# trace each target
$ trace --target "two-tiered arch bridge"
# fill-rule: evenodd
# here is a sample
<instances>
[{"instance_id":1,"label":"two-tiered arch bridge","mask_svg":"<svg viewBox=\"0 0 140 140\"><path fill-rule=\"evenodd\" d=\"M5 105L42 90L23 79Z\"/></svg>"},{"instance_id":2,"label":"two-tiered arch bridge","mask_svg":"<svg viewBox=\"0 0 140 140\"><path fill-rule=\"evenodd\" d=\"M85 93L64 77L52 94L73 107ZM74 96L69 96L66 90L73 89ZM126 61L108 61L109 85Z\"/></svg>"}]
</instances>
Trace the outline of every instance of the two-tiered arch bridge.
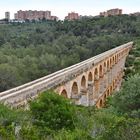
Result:
<instances>
[{"instance_id":1,"label":"two-tiered arch bridge","mask_svg":"<svg viewBox=\"0 0 140 140\"><path fill-rule=\"evenodd\" d=\"M49 75L31 82L9 90L4 92L0 93L0 101L10 105L10 106L15 107L20 107L26 105L28 100L30 99L34 99L40 93L47 90L52 89L57 93L68 98L69 98L79 105L90 106L96 105L98 107L102 107L107 97L111 95L113 91L118 90L120 89L122 81L122 78L124 74L124 70L126 58L129 52L133 45L133 41L128 43L120 46L105 52L89 59L69 67L61 70Z\"/></svg>"}]
</instances>

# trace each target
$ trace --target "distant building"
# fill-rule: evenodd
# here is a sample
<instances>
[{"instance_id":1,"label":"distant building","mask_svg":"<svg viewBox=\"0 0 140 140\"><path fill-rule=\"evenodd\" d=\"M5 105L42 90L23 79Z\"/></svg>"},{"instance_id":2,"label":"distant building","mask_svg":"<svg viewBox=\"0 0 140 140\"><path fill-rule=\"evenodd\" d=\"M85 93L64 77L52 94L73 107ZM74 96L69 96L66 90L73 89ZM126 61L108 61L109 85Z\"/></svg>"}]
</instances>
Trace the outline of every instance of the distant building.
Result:
<instances>
[{"instance_id":1,"label":"distant building","mask_svg":"<svg viewBox=\"0 0 140 140\"><path fill-rule=\"evenodd\" d=\"M44 13L44 17L47 19L51 19L51 11L45 11Z\"/></svg>"},{"instance_id":2,"label":"distant building","mask_svg":"<svg viewBox=\"0 0 140 140\"><path fill-rule=\"evenodd\" d=\"M107 17L108 16L107 12L100 12L100 16Z\"/></svg>"},{"instance_id":3,"label":"distant building","mask_svg":"<svg viewBox=\"0 0 140 140\"><path fill-rule=\"evenodd\" d=\"M117 9L112 9L108 10L105 12L100 12L100 16L107 17L109 16L122 15L122 9L115 8Z\"/></svg>"},{"instance_id":4,"label":"distant building","mask_svg":"<svg viewBox=\"0 0 140 140\"><path fill-rule=\"evenodd\" d=\"M24 20L31 20L29 21L34 20L40 20L44 19L49 20L53 20L57 18L58 19L56 16L51 16L51 11L41 11L33 10L35 11L30 10L26 11L19 10L19 12L18 10L16 14L15 12L15 19L22 21L20 20L22 20L26 21Z\"/></svg>"},{"instance_id":5,"label":"distant building","mask_svg":"<svg viewBox=\"0 0 140 140\"><path fill-rule=\"evenodd\" d=\"M8 24L9 22L9 20L7 19L0 19L0 24Z\"/></svg>"},{"instance_id":6,"label":"distant building","mask_svg":"<svg viewBox=\"0 0 140 140\"><path fill-rule=\"evenodd\" d=\"M134 12L136 13L132 13L129 15L140 16L140 12Z\"/></svg>"},{"instance_id":7,"label":"distant building","mask_svg":"<svg viewBox=\"0 0 140 140\"><path fill-rule=\"evenodd\" d=\"M110 16L113 15L111 16L118 15L122 15L122 9L112 9L107 11L108 16Z\"/></svg>"},{"instance_id":8,"label":"distant building","mask_svg":"<svg viewBox=\"0 0 140 140\"><path fill-rule=\"evenodd\" d=\"M80 18L79 14L74 12L68 13L68 16L65 17L65 20L76 20Z\"/></svg>"},{"instance_id":9,"label":"distant building","mask_svg":"<svg viewBox=\"0 0 140 140\"><path fill-rule=\"evenodd\" d=\"M5 12L5 20L6 18L9 22L10 18L10 12Z\"/></svg>"},{"instance_id":10,"label":"distant building","mask_svg":"<svg viewBox=\"0 0 140 140\"><path fill-rule=\"evenodd\" d=\"M14 19L18 20L16 19L18 19L18 14L16 12L14 15Z\"/></svg>"},{"instance_id":11,"label":"distant building","mask_svg":"<svg viewBox=\"0 0 140 140\"><path fill-rule=\"evenodd\" d=\"M56 16L51 16L50 20L56 20L57 22L58 18L57 16Z\"/></svg>"}]
</instances>

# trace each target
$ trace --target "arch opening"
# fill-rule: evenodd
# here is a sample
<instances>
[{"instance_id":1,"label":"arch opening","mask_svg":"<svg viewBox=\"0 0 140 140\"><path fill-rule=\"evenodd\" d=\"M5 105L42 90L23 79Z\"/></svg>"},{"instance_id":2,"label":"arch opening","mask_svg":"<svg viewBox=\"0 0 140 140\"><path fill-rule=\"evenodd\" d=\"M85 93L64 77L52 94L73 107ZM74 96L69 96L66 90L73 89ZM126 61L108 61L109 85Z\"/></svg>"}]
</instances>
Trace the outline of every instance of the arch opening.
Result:
<instances>
[{"instance_id":1,"label":"arch opening","mask_svg":"<svg viewBox=\"0 0 140 140\"><path fill-rule=\"evenodd\" d=\"M97 81L98 79L98 70L99 69L95 68L94 76L94 80Z\"/></svg>"},{"instance_id":2,"label":"arch opening","mask_svg":"<svg viewBox=\"0 0 140 140\"><path fill-rule=\"evenodd\" d=\"M74 82L72 88L72 94L77 95L78 93L78 86L76 82Z\"/></svg>"},{"instance_id":3,"label":"arch opening","mask_svg":"<svg viewBox=\"0 0 140 140\"><path fill-rule=\"evenodd\" d=\"M119 60L119 54L117 54L117 63Z\"/></svg>"},{"instance_id":4,"label":"arch opening","mask_svg":"<svg viewBox=\"0 0 140 140\"><path fill-rule=\"evenodd\" d=\"M86 79L84 75L81 80L81 84L82 88L86 88Z\"/></svg>"},{"instance_id":5,"label":"arch opening","mask_svg":"<svg viewBox=\"0 0 140 140\"><path fill-rule=\"evenodd\" d=\"M112 94L113 89L111 85L110 88L110 94Z\"/></svg>"},{"instance_id":6,"label":"arch opening","mask_svg":"<svg viewBox=\"0 0 140 140\"><path fill-rule=\"evenodd\" d=\"M105 93L104 98L105 101L107 97L107 96Z\"/></svg>"},{"instance_id":7,"label":"arch opening","mask_svg":"<svg viewBox=\"0 0 140 140\"><path fill-rule=\"evenodd\" d=\"M119 61L121 58L121 53L119 53Z\"/></svg>"},{"instance_id":8,"label":"arch opening","mask_svg":"<svg viewBox=\"0 0 140 140\"><path fill-rule=\"evenodd\" d=\"M102 98L99 103L99 106L102 107L103 105L103 103Z\"/></svg>"},{"instance_id":9,"label":"arch opening","mask_svg":"<svg viewBox=\"0 0 140 140\"><path fill-rule=\"evenodd\" d=\"M110 57L110 68L112 68L112 59Z\"/></svg>"},{"instance_id":10,"label":"arch opening","mask_svg":"<svg viewBox=\"0 0 140 140\"><path fill-rule=\"evenodd\" d=\"M109 63L109 59L107 62L107 70L109 71L110 68Z\"/></svg>"},{"instance_id":11,"label":"arch opening","mask_svg":"<svg viewBox=\"0 0 140 140\"><path fill-rule=\"evenodd\" d=\"M106 62L104 62L104 73L106 73Z\"/></svg>"},{"instance_id":12,"label":"arch opening","mask_svg":"<svg viewBox=\"0 0 140 140\"><path fill-rule=\"evenodd\" d=\"M113 55L113 66L115 63L115 57Z\"/></svg>"},{"instance_id":13,"label":"arch opening","mask_svg":"<svg viewBox=\"0 0 140 140\"><path fill-rule=\"evenodd\" d=\"M115 89L115 79L113 82L113 89Z\"/></svg>"},{"instance_id":14,"label":"arch opening","mask_svg":"<svg viewBox=\"0 0 140 140\"><path fill-rule=\"evenodd\" d=\"M103 76L103 69L101 64L99 67L99 75L101 79Z\"/></svg>"},{"instance_id":15,"label":"arch opening","mask_svg":"<svg viewBox=\"0 0 140 140\"><path fill-rule=\"evenodd\" d=\"M93 78L91 71L88 75L88 81L90 81L90 83L93 79Z\"/></svg>"},{"instance_id":16,"label":"arch opening","mask_svg":"<svg viewBox=\"0 0 140 140\"><path fill-rule=\"evenodd\" d=\"M115 55L115 64L117 64L117 55Z\"/></svg>"},{"instance_id":17,"label":"arch opening","mask_svg":"<svg viewBox=\"0 0 140 140\"><path fill-rule=\"evenodd\" d=\"M111 95L110 94L109 88L107 91L107 96Z\"/></svg>"},{"instance_id":18,"label":"arch opening","mask_svg":"<svg viewBox=\"0 0 140 140\"><path fill-rule=\"evenodd\" d=\"M67 95L67 91L64 89L61 93L62 96L66 98L69 97Z\"/></svg>"},{"instance_id":19,"label":"arch opening","mask_svg":"<svg viewBox=\"0 0 140 140\"><path fill-rule=\"evenodd\" d=\"M115 79L115 88L117 88L117 79Z\"/></svg>"}]
</instances>

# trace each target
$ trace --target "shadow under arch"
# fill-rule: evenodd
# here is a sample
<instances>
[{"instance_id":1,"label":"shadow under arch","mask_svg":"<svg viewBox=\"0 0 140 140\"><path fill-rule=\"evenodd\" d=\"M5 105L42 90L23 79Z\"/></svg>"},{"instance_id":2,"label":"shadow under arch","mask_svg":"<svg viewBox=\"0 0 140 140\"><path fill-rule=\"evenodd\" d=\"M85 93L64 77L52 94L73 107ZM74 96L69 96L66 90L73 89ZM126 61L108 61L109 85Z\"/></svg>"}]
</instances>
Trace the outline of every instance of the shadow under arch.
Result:
<instances>
[{"instance_id":1,"label":"shadow under arch","mask_svg":"<svg viewBox=\"0 0 140 140\"><path fill-rule=\"evenodd\" d=\"M89 82L93 81L93 76L91 72L89 72L88 77L88 81L91 81Z\"/></svg>"},{"instance_id":2,"label":"shadow under arch","mask_svg":"<svg viewBox=\"0 0 140 140\"><path fill-rule=\"evenodd\" d=\"M103 68L104 71L102 72L106 73L107 69L107 65L105 60L103 67Z\"/></svg>"},{"instance_id":3,"label":"shadow under arch","mask_svg":"<svg viewBox=\"0 0 140 140\"><path fill-rule=\"evenodd\" d=\"M72 93L72 94L77 95L78 93L78 86L76 82L74 82L72 86L72 91L71 89Z\"/></svg>"},{"instance_id":4,"label":"shadow under arch","mask_svg":"<svg viewBox=\"0 0 140 140\"><path fill-rule=\"evenodd\" d=\"M110 61L108 59L107 64L107 69L109 72L110 68Z\"/></svg>"},{"instance_id":5,"label":"shadow under arch","mask_svg":"<svg viewBox=\"0 0 140 140\"><path fill-rule=\"evenodd\" d=\"M103 101L104 100L100 99L99 104L100 107L104 106L103 105Z\"/></svg>"},{"instance_id":6,"label":"shadow under arch","mask_svg":"<svg viewBox=\"0 0 140 140\"><path fill-rule=\"evenodd\" d=\"M110 94L109 88L107 91L107 96L111 95Z\"/></svg>"},{"instance_id":7,"label":"shadow under arch","mask_svg":"<svg viewBox=\"0 0 140 140\"><path fill-rule=\"evenodd\" d=\"M99 77L102 78L103 76L103 66L101 64L99 67Z\"/></svg>"},{"instance_id":8,"label":"shadow under arch","mask_svg":"<svg viewBox=\"0 0 140 140\"><path fill-rule=\"evenodd\" d=\"M115 56L113 56L113 60L112 65L115 65Z\"/></svg>"},{"instance_id":9,"label":"shadow under arch","mask_svg":"<svg viewBox=\"0 0 140 140\"><path fill-rule=\"evenodd\" d=\"M67 93L68 92L64 89L61 93L60 95L61 95L66 98L68 98Z\"/></svg>"},{"instance_id":10,"label":"shadow under arch","mask_svg":"<svg viewBox=\"0 0 140 140\"><path fill-rule=\"evenodd\" d=\"M81 82L81 86L82 88L86 88L86 80L85 76L82 76Z\"/></svg>"},{"instance_id":11,"label":"shadow under arch","mask_svg":"<svg viewBox=\"0 0 140 140\"><path fill-rule=\"evenodd\" d=\"M113 87L111 85L110 87L110 95L111 95L113 91Z\"/></svg>"},{"instance_id":12,"label":"shadow under arch","mask_svg":"<svg viewBox=\"0 0 140 140\"><path fill-rule=\"evenodd\" d=\"M98 79L98 70L99 69L95 68L94 75L94 81L97 81Z\"/></svg>"},{"instance_id":13,"label":"shadow under arch","mask_svg":"<svg viewBox=\"0 0 140 140\"><path fill-rule=\"evenodd\" d=\"M112 67L112 58L110 58L110 70Z\"/></svg>"},{"instance_id":14,"label":"shadow under arch","mask_svg":"<svg viewBox=\"0 0 140 140\"><path fill-rule=\"evenodd\" d=\"M107 97L107 96L105 93L104 98L105 101Z\"/></svg>"}]
</instances>

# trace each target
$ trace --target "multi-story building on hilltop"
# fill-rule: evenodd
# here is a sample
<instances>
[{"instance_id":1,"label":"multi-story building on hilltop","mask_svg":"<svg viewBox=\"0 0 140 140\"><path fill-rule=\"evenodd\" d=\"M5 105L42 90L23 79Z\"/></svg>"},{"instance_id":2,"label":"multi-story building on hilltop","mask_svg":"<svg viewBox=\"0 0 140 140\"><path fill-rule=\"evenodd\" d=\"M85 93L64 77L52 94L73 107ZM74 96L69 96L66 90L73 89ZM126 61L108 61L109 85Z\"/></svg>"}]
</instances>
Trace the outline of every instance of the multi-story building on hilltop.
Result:
<instances>
[{"instance_id":1,"label":"multi-story building on hilltop","mask_svg":"<svg viewBox=\"0 0 140 140\"><path fill-rule=\"evenodd\" d=\"M18 14L16 12L14 15L14 19L18 20L16 19L18 19Z\"/></svg>"},{"instance_id":2,"label":"multi-story building on hilltop","mask_svg":"<svg viewBox=\"0 0 140 140\"><path fill-rule=\"evenodd\" d=\"M122 15L122 9L115 8L117 9L112 9L108 10L105 12L100 12L100 16L106 17L109 16Z\"/></svg>"},{"instance_id":3,"label":"multi-story building on hilltop","mask_svg":"<svg viewBox=\"0 0 140 140\"><path fill-rule=\"evenodd\" d=\"M5 12L5 19L10 20L10 12Z\"/></svg>"},{"instance_id":4,"label":"multi-story building on hilltop","mask_svg":"<svg viewBox=\"0 0 140 140\"><path fill-rule=\"evenodd\" d=\"M76 20L80 18L79 14L74 12L68 13L68 16L65 17L65 20Z\"/></svg>"},{"instance_id":5,"label":"multi-story building on hilltop","mask_svg":"<svg viewBox=\"0 0 140 140\"><path fill-rule=\"evenodd\" d=\"M51 16L51 20L56 20L57 22L58 18L57 16L56 16Z\"/></svg>"},{"instance_id":6,"label":"multi-story building on hilltop","mask_svg":"<svg viewBox=\"0 0 140 140\"><path fill-rule=\"evenodd\" d=\"M132 13L129 15L140 16L140 12L134 12L136 13Z\"/></svg>"},{"instance_id":7,"label":"multi-story building on hilltop","mask_svg":"<svg viewBox=\"0 0 140 140\"><path fill-rule=\"evenodd\" d=\"M43 19L50 20L59 19L55 16L51 16L51 11L41 11L33 10L35 11L30 10L26 11L19 10L16 14L15 12L15 19L20 20L31 20L29 21L34 20L42 20Z\"/></svg>"}]
</instances>

